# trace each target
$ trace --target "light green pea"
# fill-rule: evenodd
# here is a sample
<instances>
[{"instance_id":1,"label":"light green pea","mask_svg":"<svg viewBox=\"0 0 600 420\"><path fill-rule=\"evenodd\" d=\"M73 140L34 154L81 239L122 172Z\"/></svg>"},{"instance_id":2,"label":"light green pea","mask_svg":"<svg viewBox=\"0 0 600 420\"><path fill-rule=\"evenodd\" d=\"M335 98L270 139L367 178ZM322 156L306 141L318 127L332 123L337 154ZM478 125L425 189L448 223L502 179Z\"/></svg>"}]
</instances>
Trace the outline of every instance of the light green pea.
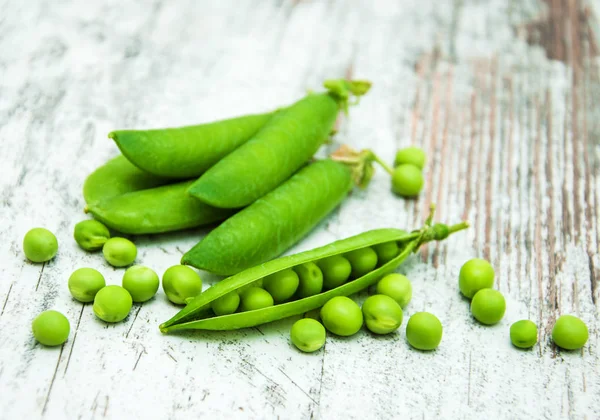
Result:
<instances>
[{"instance_id":1,"label":"light green pea","mask_svg":"<svg viewBox=\"0 0 600 420\"><path fill-rule=\"evenodd\" d=\"M74 271L68 279L68 287L70 292L75 299L81 302L86 303L93 301L98 291L102 289L106 285L105 280L102 274L93 268L81 268Z\"/></svg>"},{"instance_id":2,"label":"light green pea","mask_svg":"<svg viewBox=\"0 0 600 420\"><path fill-rule=\"evenodd\" d=\"M407 324L406 331L406 336L409 343L413 347L420 350L433 350L438 347L441 341L443 331L442 324L436 316L427 312L417 312L411 316Z\"/></svg>"},{"instance_id":3,"label":"light green pea","mask_svg":"<svg viewBox=\"0 0 600 420\"><path fill-rule=\"evenodd\" d=\"M45 228L33 228L26 233L23 240L23 250L26 256L30 261L38 263L48 261L56 255L58 248L58 243L54 234Z\"/></svg>"},{"instance_id":4,"label":"light green pea","mask_svg":"<svg viewBox=\"0 0 600 420\"><path fill-rule=\"evenodd\" d=\"M424 181L423 174L419 168L411 164L401 164L394 169L392 176L392 190L394 193L403 197L413 197L418 196L423 187Z\"/></svg>"},{"instance_id":5,"label":"light green pea","mask_svg":"<svg viewBox=\"0 0 600 420\"><path fill-rule=\"evenodd\" d=\"M186 304L186 299L199 295L202 290L202 281L198 273L189 267L184 265L175 265L166 270L162 279L162 287L167 297L172 303L179 304Z\"/></svg>"},{"instance_id":6,"label":"light green pea","mask_svg":"<svg viewBox=\"0 0 600 420\"><path fill-rule=\"evenodd\" d=\"M295 322L291 330L290 335L292 343L300 350L304 352L314 352L320 349L324 346L326 338L326 333L325 329L321 323L311 318L304 318Z\"/></svg>"},{"instance_id":7,"label":"light green pea","mask_svg":"<svg viewBox=\"0 0 600 420\"><path fill-rule=\"evenodd\" d=\"M137 255L137 249L134 243L125 238L115 237L107 240L102 249L104 257L109 264L115 267L123 267L133 263Z\"/></svg>"},{"instance_id":8,"label":"light green pea","mask_svg":"<svg viewBox=\"0 0 600 420\"><path fill-rule=\"evenodd\" d=\"M235 313L239 306L240 302L240 296L236 291L232 291L219 298L215 300L211 303L211 307L214 313L218 316L227 315Z\"/></svg>"},{"instance_id":9,"label":"light green pea","mask_svg":"<svg viewBox=\"0 0 600 420\"><path fill-rule=\"evenodd\" d=\"M130 294L134 302L145 302L151 299L156 293L159 287L160 283L159 277L155 271L147 267L139 265L134 265L125 271L122 281L122 285Z\"/></svg>"},{"instance_id":10,"label":"light green pea","mask_svg":"<svg viewBox=\"0 0 600 420\"><path fill-rule=\"evenodd\" d=\"M378 334L387 334L397 330L401 325L403 317L403 311L399 304L392 298L385 295L379 294L368 297L363 304L362 311L367 328L372 332Z\"/></svg>"},{"instance_id":11,"label":"light green pea","mask_svg":"<svg viewBox=\"0 0 600 420\"><path fill-rule=\"evenodd\" d=\"M510 338L512 343L515 347L522 348L529 348L533 346L537 343L537 336L538 332L537 327L535 323L529 320L521 320L512 324L510 328Z\"/></svg>"},{"instance_id":12,"label":"light green pea","mask_svg":"<svg viewBox=\"0 0 600 420\"><path fill-rule=\"evenodd\" d=\"M132 298L128 291L120 286L114 285L110 285L101 289L96 295L94 300L93 309L94 312L97 317L106 322L119 322L126 318L132 307Z\"/></svg>"},{"instance_id":13,"label":"light green pea","mask_svg":"<svg viewBox=\"0 0 600 420\"><path fill-rule=\"evenodd\" d=\"M344 256L336 255L322 259L316 263L321 270L323 275L323 284L325 289L332 289L340 286L346 282L350 276L352 269L350 262Z\"/></svg>"},{"instance_id":14,"label":"light green pea","mask_svg":"<svg viewBox=\"0 0 600 420\"><path fill-rule=\"evenodd\" d=\"M394 258L398 255L400 251L398 245L395 241L388 242L379 244L372 246L377 255L378 263L380 266L385 264Z\"/></svg>"},{"instance_id":15,"label":"light green pea","mask_svg":"<svg viewBox=\"0 0 600 420\"><path fill-rule=\"evenodd\" d=\"M257 287L251 287L243 291L240 297L241 297L240 310L244 312L245 311L250 311L260 309L274 305L274 301L272 296L264 289Z\"/></svg>"},{"instance_id":16,"label":"light green pea","mask_svg":"<svg viewBox=\"0 0 600 420\"><path fill-rule=\"evenodd\" d=\"M395 300L403 309L408 305L412 297L412 285L408 278L401 274L393 273L383 277L377 284L376 289L376 293L388 296Z\"/></svg>"},{"instance_id":17,"label":"light green pea","mask_svg":"<svg viewBox=\"0 0 600 420\"><path fill-rule=\"evenodd\" d=\"M97 220L90 219L82 221L76 224L74 228L74 239L81 248L87 251L95 251L101 249L107 240L110 239L110 233L107 227Z\"/></svg>"},{"instance_id":18,"label":"light green pea","mask_svg":"<svg viewBox=\"0 0 600 420\"><path fill-rule=\"evenodd\" d=\"M352 272L351 274L352 278L358 278L372 271L377 265L378 260L376 252L370 247L366 247L364 248L360 248L349 252L345 254L352 267Z\"/></svg>"},{"instance_id":19,"label":"light green pea","mask_svg":"<svg viewBox=\"0 0 600 420\"><path fill-rule=\"evenodd\" d=\"M589 334L587 326L581 319L571 315L562 315L556 322L552 331L552 338L555 344L560 347L567 350L576 350L582 348L588 340Z\"/></svg>"},{"instance_id":20,"label":"light green pea","mask_svg":"<svg viewBox=\"0 0 600 420\"><path fill-rule=\"evenodd\" d=\"M482 324L491 325L498 323L503 317L505 312L506 306L505 300L502 294L496 290L487 288L479 290L473 297L471 304L471 311L473 316Z\"/></svg>"},{"instance_id":21,"label":"light green pea","mask_svg":"<svg viewBox=\"0 0 600 420\"><path fill-rule=\"evenodd\" d=\"M331 332L340 336L351 336L359 331L363 322L363 315L359 306L353 301L347 297L343 296L337 296L329 300L322 308L320 314L323 325Z\"/></svg>"},{"instance_id":22,"label":"light green pea","mask_svg":"<svg viewBox=\"0 0 600 420\"><path fill-rule=\"evenodd\" d=\"M32 321L32 331L34 336L37 341L46 346L58 346L67 341L70 331L70 325L68 319L60 312L52 310L48 310L41 313Z\"/></svg>"},{"instance_id":23,"label":"light green pea","mask_svg":"<svg viewBox=\"0 0 600 420\"><path fill-rule=\"evenodd\" d=\"M488 261L476 258L468 261L461 267L459 275L459 287L462 294L470 300L479 290L493 287L495 273L493 268Z\"/></svg>"},{"instance_id":24,"label":"light green pea","mask_svg":"<svg viewBox=\"0 0 600 420\"><path fill-rule=\"evenodd\" d=\"M395 159L394 166L398 166L404 164L409 164L413 165L422 170L425 166L426 156L424 151L420 148L413 146L404 148L397 151Z\"/></svg>"},{"instance_id":25,"label":"light green pea","mask_svg":"<svg viewBox=\"0 0 600 420\"><path fill-rule=\"evenodd\" d=\"M287 269L275 273L268 276L263 279L263 286L271 295L276 303L284 302L292 297L298 288L299 284L299 276L291 269Z\"/></svg>"},{"instance_id":26,"label":"light green pea","mask_svg":"<svg viewBox=\"0 0 600 420\"><path fill-rule=\"evenodd\" d=\"M299 278L299 285L296 294L297 298L303 298L315 295L321 293L323 286L323 274L317 265L312 262L308 262L295 267L294 270L297 274Z\"/></svg>"}]
</instances>

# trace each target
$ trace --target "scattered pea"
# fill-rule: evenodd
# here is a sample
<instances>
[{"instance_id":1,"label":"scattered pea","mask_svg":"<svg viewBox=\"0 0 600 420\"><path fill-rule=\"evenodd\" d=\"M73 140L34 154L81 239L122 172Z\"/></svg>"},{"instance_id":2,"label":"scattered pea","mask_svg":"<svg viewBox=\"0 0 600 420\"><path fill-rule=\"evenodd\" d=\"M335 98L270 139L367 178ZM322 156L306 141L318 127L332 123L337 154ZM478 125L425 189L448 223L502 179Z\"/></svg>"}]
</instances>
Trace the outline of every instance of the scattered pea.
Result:
<instances>
[{"instance_id":1,"label":"scattered pea","mask_svg":"<svg viewBox=\"0 0 600 420\"><path fill-rule=\"evenodd\" d=\"M272 296L264 289L257 287L250 287L243 292L241 296L240 310L244 312L245 311L250 311L260 309L274 305L274 301Z\"/></svg>"},{"instance_id":2,"label":"scattered pea","mask_svg":"<svg viewBox=\"0 0 600 420\"><path fill-rule=\"evenodd\" d=\"M372 271L377 265L377 255L373 248L369 247L364 247L348 252L345 256L349 261L352 267L352 274L351 274L353 278L358 278Z\"/></svg>"},{"instance_id":3,"label":"scattered pea","mask_svg":"<svg viewBox=\"0 0 600 420\"><path fill-rule=\"evenodd\" d=\"M156 293L160 284L159 278L155 271L147 267L139 265L134 265L125 271L122 281L122 285L130 294L134 302L145 302L152 298Z\"/></svg>"},{"instance_id":4,"label":"scattered pea","mask_svg":"<svg viewBox=\"0 0 600 420\"><path fill-rule=\"evenodd\" d=\"M345 257L338 255L337 255L322 259L317 262L318 267L321 269L323 276L323 284L325 289L332 289L340 286L346 282L350 276L352 269L350 262Z\"/></svg>"},{"instance_id":5,"label":"scattered pea","mask_svg":"<svg viewBox=\"0 0 600 420\"><path fill-rule=\"evenodd\" d=\"M70 325L68 319L60 312L52 310L48 310L41 313L32 321L32 331L34 336L37 341L46 346L58 346L67 341L70 331Z\"/></svg>"},{"instance_id":6,"label":"scattered pea","mask_svg":"<svg viewBox=\"0 0 600 420\"><path fill-rule=\"evenodd\" d=\"M184 265L175 265L166 270L162 278L162 287L167 297L172 303L179 304L185 304L186 298L194 297L201 293L202 289L202 281L198 273L189 267Z\"/></svg>"},{"instance_id":7,"label":"scattered pea","mask_svg":"<svg viewBox=\"0 0 600 420\"><path fill-rule=\"evenodd\" d=\"M492 288L494 281L494 269L488 261L476 258L468 261L461 267L459 275L459 287L462 294L466 297L470 299L480 290L486 288Z\"/></svg>"},{"instance_id":8,"label":"scattered pea","mask_svg":"<svg viewBox=\"0 0 600 420\"><path fill-rule=\"evenodd\" d=\"M240 302L240 296L236 291L232 291L215 300L211 303L211 307L214 313L218 316L227 315L235 313L239 306Z\"/></svg>"},{"instance_id":9,"label":"scattered pea","mask_svg":"<svg viewBox=\"0 0 600 420\"><path fill-rule=\"evenodd\" d=\"M374 244L373 248L377 255L378 263L380 266L385 264L389 261L396 257L399 253L399 249L398 244L394 241L384 243L375 245Z\"/></svg>"},{"instance_id":10,"label":"scattered pea","mask_svg":"<svg viewBox=\"0 0 600 420\"><path fill-rule=\"evenodd\" d=\"M137 249L134 243L125 238L115 237L107 240L102 249L106 261L111 265L115 267L123 267L133 263L137 255Z\"/></svg>"},{"instance_id":11,"label":"scattered pea","mask_svg":"<svg viewBox=\"0 0 600 420\"><path fill-rule=\"evenodd\" d=\"M359 331L363 322L363 315L359 306L349 298L344 296L337 296L329 300L322 308L320 314L323 325L331 332L340 336L351 336Z\"/></svg>"},{"instance_id":12,"label":"scattered pea","mask_svg":"<svg viewBox=\"0 0 600 420\"><path fill-rule=\"evenodd\" d=\"M304 318L295 322L291 330L290 335L292 343L300 350L304 352L314 352L320 349L324 346L326 338L326 333L325 329L321 323L311 318Z\"/></svg>"},{"instance_id":13,"label":"scattered pea","mask_svg":"<svg viewBox=\"0 0 600 420\"><path fill-rule=\"evenodd\" d=\"M271 295L276 303L284 302L292 297L297 290L299 285L299 276L291 269L287 269L275 273L268 276L263 279L263 286Z\"/></svg>"},{"instance_id":14,"label":"scattered pea","mask_svg":"<svg viewBox=\"0 0 600 420\"><path fill-rule=\"evenodd\" d=\"M512 324L510 328L510 338L512 343L515 347L522 348L529 348L533 346L537 343L537 336L538 332L537 327L535 323L529 320L521 320Z\"/></svg>"},{"instance_id":15,"label":"scattered pea","mask_svg":"<svg viewBox=\"0 0 600 420\"><path fill-rule=\"evenodd\" d=\"M102 289L106 285L105 280L102 274L93 268L81 268L74 271L68 279L68 287L71 294L75 299L81 302L86 303L93 301L98 291Z\"/></svg>"},{"instance_id":16,"label":"scattered pea","mask_svg":"<svg viewBox=\"0 0 600 420\"><path fill-rule=\"evenodd\" d=\"M409 343L412 347L421 350L433 350L437 348L441 342L443 331L442 324L436 316L427 312L417 312L411 316L407 324L406 331L406 336Z\"/></svg>"},{"instance_id":17,"label":"scattered pea","mask_svg":"<svg viewBox=\"0 0 600 420\"><path fill-rule=\"evenodd\" d=\"M588 329L585 323L577 317L570 315L562 315L556 322L552 331L552 338L555 344L563 349L572 350L576 350L582 348L587 342L589 335Z\"/></svg>"},{"instance_id":18,"label":"scattered pea","mask_svg":"<svg viewBox=\"0 0 600 420\"><path fill-rule=\"evenodd\" d=\"M110 285L101 289L96 295L94 300L93 309L94 312L97 317L106 322L119 322L126 318L132 307L132 298L129 292L121 286L115 285Z\"/></svg>"},{"instance_id":19,"label":"scattered pea","mask_svg":"<svg viewBox=\"0 0 600 420\"><path fill-rule=\"evenodd\" d=\"M394 166L398 166L404 164L409 164L413 165L422 170L425 166L426 156L424 151L420 148L413 146L401 149L396 153Z\"/></svg>"},{"instance_id":20,"label":"scattered pea","mask_svg":"<svg viewBox=\"0 0 600 420\"><path fill-rule=\"evenodd\" d=\"M77 223L74 228L74 239L81 248L87 251L95 251L101 249L108 239L110 239L110 233L107 227L99 221L93 219L89 219Z\"/></svg>"},{"instance_id":21,"label":"scattered pea","mask_svg":"<svg viewBox=\"0 0 600 420\"><path fill-rule=\"evenodd\" d=\"M367 328L372 332L378 334L387 334L397 330L401 325L403 317L403 311L399 304L392 298L385 295L379 294L368 297L363 304L362 311Z\"/></svg>"},{"instance_id":22,"label":"scattered pea","mask_svg":"<svg viewBox=\"0 0 600 420\"><path fill-rule=\"evenodd\" d=\"M505 300L502 294L497 290L486 288L478 291L473 297L471 304L471 313L481 324L492 325L498 323L503 317L505 312L506 306Z\"/></svg>"},{"instance_id":23,"label":"scattered pea","mask_svg":"<svg viewBox=\"0 0 600 420\"><path fill-rule=\"evenodd\" d=\"M30 261L38 263L48 261L56 255L58 248L58 242L54 234L45 228L33 228L26 233L23 240L23 249L26 256Z\"/></svg>"},{"instance_id":24,"label":"scattered pea","mask_svg":"<svg viewBox=\"0 0 600 420\"><path fill-rule=\"evenodd\" d=\"M407 277L401 274L395 273L384 276L377 284L376 289L376 293L388 296L395 300L401 307L403 310L408 304L412 297L412 287L411 283Z\"/></svg>"},{"instance_id":25,"label":"scattered pea","mask_svg":"<svg viewBox=\"0 0 600 420\"><path fill-rule=\"evenodd\" d=\"M411 164L401 164L394 169L392 176L392 189L395 194L405 197L414 197L418 195L423 188L424 180L421 170L417 167Z\"/></svg>"},{"instance_id":26,"label":"scattered pea","mask_svg":"<svg viewBox=\"0 0 600 420\"><path fill-rule=\"evenodd\" d=\"M323 274L317 265L312 262L308 262L295 267L294 270L297 274L299 278L299 285L296 294L298 298L303 298L315 295L321 293L323 286Z\"/></svg>"}]
</instances>

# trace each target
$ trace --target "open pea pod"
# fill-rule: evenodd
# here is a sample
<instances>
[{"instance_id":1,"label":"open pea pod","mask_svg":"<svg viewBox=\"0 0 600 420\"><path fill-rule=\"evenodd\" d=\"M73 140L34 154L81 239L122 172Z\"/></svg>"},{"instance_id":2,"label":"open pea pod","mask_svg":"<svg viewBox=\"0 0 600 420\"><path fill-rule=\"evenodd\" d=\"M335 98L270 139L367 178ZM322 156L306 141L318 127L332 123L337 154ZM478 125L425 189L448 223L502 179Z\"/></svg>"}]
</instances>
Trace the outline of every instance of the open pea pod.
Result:
<instances>
[{"instance_id":1,"label":"open pea pod","mask_svg":"<svg viewBox=\"0 0 600 420\"><path fill-rule=\"evenodd\" d=\"M243 271L222 281L191 300L184 308L171 319L160 325L160 330L164 333L180 330L192 329L205 330L231 330L255 326L303 313L321 307L330 299L336 296L346 296L351 295L372 285L384 275L395 270L412 252L416 252L422 244L434 240L443 240L450 234L468 227L468 223L464 222L449 227L442 224L432 225L432 214L422 229L408 233L402 230L390 228L373 230L314 249L297 254L279 258ZM364 275L330 290L311 296L259 309L219 316L211 316L210 308L213 301L233 291L239 291L258 284L268 275L306 263L337 255L344 255L349 252L395 241L399 247L398 255Z\"/></svg>"}]
</instances>

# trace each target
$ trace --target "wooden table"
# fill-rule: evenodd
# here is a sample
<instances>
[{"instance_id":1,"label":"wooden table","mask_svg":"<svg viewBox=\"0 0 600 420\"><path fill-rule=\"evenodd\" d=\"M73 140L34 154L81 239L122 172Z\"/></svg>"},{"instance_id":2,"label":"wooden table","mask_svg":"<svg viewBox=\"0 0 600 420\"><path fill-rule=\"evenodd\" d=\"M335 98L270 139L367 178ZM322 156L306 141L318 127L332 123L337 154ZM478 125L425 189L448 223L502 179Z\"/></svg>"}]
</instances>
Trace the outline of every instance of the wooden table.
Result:
<instances>
[{"instance_id":1,"label":"wooden table","mask_svg":"<svg viewBox=\"0 0 600 420\"><path fill-rule=\"evenodd\" d=\"M600 418L598 205L600 186L598 28L593 12L599 5L585 0L225 1L13 1L4 2L0 22L0 367L0 419L42 418L71 419L126 418L361 418ZM422 309L436 313L444 324L444 338L439 349L428 354L410 349L403 329L389 336L375 337L365 331L346 339L329 337L325 349L309 356L292 349L288 337L292 319L233 333L162 336L156 326L177 311L161 291L150 303L135 306L127 321L111 326L95 319L91 307L72 300L66 285L70 272L83 265L99 269L111 284L120 284L123 270L110 268L99 254L86 254L72 240L73 225L84 218L81 188L86 175L118 152L106 135L113 128L177 126L270 109L299 99L308 89L318 89L324 79L344 76L372 79L373 89L342 123L334 142L322 154L344 143L357 148L371 148L390 162L397 148L416 143L427 151L426 186L418 200L407 201L391 195L389 177L379 169L367 191L358 190L291 252L304 250L375 227L418 227L432 201L438 204L438 219L453 223L468 218L473 227L410 258L400 270L413 280L414 296L404 318ZM465 260L477 256L489 259L496 269L496 287L506 296L508 308L504 321L493 327L477 325L457 290L458 271ZM162 273L207 232L200 230L134 238L139 250L138 261ZM29 323L43 309L64 311L73 326L70 338L62 348L45 348L34 342ZM580 316L590 327L590 339L583 351L561 352L551 344L550 333L557 316L568 313ZM55 232L61 245L56 259L44 265L28 263L21 250L22 235L33 226L44 226ZM512 348L508 335L510 323L523 318L533 319L540 327L540 343L528 352ZM203 274L207 287L218 278Z\"/></svg>"}]
</instances>

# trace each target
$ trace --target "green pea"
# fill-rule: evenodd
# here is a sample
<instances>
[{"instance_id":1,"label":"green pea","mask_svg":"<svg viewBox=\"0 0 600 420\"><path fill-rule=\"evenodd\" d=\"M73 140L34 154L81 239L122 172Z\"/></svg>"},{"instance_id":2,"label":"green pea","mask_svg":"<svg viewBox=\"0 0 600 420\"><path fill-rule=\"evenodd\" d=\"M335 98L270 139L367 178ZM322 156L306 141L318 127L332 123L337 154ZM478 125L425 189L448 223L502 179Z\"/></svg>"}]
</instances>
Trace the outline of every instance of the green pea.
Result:
<instances>
[{"instance_id":1,"label":"green pea","mask_svg":"<svg viewBox=\"0 0 600 420\"><path fill-rule=\"evenodd\" d=\"M552 338L555 344L563 349L574 350L582 348L588 340L589 334L587 326L581 319L571 315L562 315L556 322L552 331Z\"/></svg>"},{"instance_id":2,"label":"green pea","mask_svg":"<svg viewBox=\"0 0 600 420\"><path fill-rule=\"evenodd\" d=\"M471 304L471 313L481 324L492 325L498 323L503 317L505 312L506 306L505 300L502 294L496 290L487 288L479 290L473 297Z\"/></svg>"},{"instance_id":3,"label":"green pea","mask_svg":"<svg viewBox=\"0 0 600 420\"><path fill-rule=\"evenodd\" d=\"M353 278L358 278L372 271L377 265L378 260L376 252L370 247L366 247L364 248L360 248L347 253L345 256L349 261L352 267L352 272L351 274Z\"/></svg>"},{"instance_id":4,"label":"green pea","mask_svg":"<svg viewBox=\"0 0 600 420\"><path fill-rule=\"evenodd\" d=\"M311 318L304 318L295 322L291 330L290 335L292 343L300 350L304 352L314 352L320 349L324 346L326 338L326 333L325 329L321 323Z\"/></svg>"},{"instance_id":5,"label":"green pea","mask_svg":"<svg viewBox=\"0 0 600 420\"><path fill-rule=\"evenodd\" d=\"M54 234L45 228L33 228L26 233L23 240L23 249L26 256L30 261L38 263L48 261L56 255L58 248L58 243Z\"/></svg>"},{"instance_id":6,"label":"green pea","mask_svg":"<svg viewBox=\"0 0 600 420\"><path fill-rule=\"evenodd\" d=\"M315 295L321 293L323 286L323 274L317 265L312 262L308 262L295 267L294 270L297 274L299 278L299 285L296 294L297 298L303 298Z\"/></svg>"},{"instance_id":7,"label":"green pea","mask_svg":"<svg viewBox=\"0 0 600 420\"><path fill-rule=\"evenodd\" d=\"M379 294L368 297L363 304L362 311L367 328L372 332L378 334L387 334L397 330L401 325L403 317L403 311L399 304L392 298L385 295Z\"/></svg>"},{"instance_id":8,"label":"green pea","mask_svg":"<svg viewBox=\"0 0 600 420\"><path fill-rule=\"evenodd\" d=\"M329 300L322 308L320 314L323 325L331 332L340 336L351 336L359 331L363 322L363 315L359 306L353 301L347 297L343 296L337 296Z\"/></svg>"},{"instance_id":9,"label":"green pea","mask_svg":"<svg viewBox=\"0 0 600 420\"><path fill-rule=\"evenodd\" d=\"M218 316L227 315L235 313L239 306L240 302L240 296L236 291L232 291L215 300L211 302L211 307L214 313Z\"/></svg>"},{"instance_id":10,"label":"green pea","mask_svg":"<svg viewBox=\"0 0 600 420\"><path fill-rule=\"evenodd\" d=\"M134 302L145 302L152 298L156 293L159 287L160 281L158 276L155 271L147 267L139 265L134 265L125 271L122 281L122 285L130 294Z\"/></svg>"},{"instance_id":11,"label":"green pea","mask_svg":"<svg viewBox=\"0 0 600 420\"><path fill-rule=\"evenodd\" d=\"M287 269L275 273L268 276L263 279L263 286L271 295L276 303L284 302L292 297L298 288L299 284L299 276L291 269Z\"/></svg>"},{"instance_id":12,"label":"green pea","mask_svg":"<svg viewBox=\"0 0 600 420\"><path fill-rule=\"evenodd\" d=\"M417 167L411 164L401 164L394 169L392 176L392 189L395 194L405 197L414 197L418 195L423 188L424 180L421 170Z\"/></svg>"},{"instance_id":13,"label":"green pea","mask_svg":"<svg viewBox=\"0 0 600 420\"><path fill-rule=\"evenodd\" d=\"M417 147L412 146L406 148L400 149L396 154L394 166L398 166L404 164L409 164L413 165L422 170L425 165L426 157L425 153L422 149Z\"/></svg>"},{"instance_id":14,"label":"green pea","mask_svg":"<svg viewBox=\"0 0 600 420\"><path fill-rule=\"evenodd\" d=\"M383 277L377 284L376 289L377 294L380 294L388 296L395 300L403 309L408 305L412 297L412 285L408 278L401 274L393 273Z\"/></svg>"},{"instance_id":15,"label":"green pea","mask_svg":"<svg viewBox=\"0 0 600 420\"><path fill-rule=\"evenodd\" d=\"M336 255L322 259L316 263L322 272L323 276L323 284L325 289L332 289L342 285L347 281L351 273L352 267L349 261L341 255Z\"/></svg>"},{"instance_id":16,"label":"green pea","mask_svg":"<svg viewBox=\"0 0 600 420\"><path fill-rule=\"evenodd\" d=\"M70 325L68 319L60 312L52 310L48 310L41 313L32 321L32 331L34 336L37 341L46 346L58 346L67 341L70 331Z\"/></svg>"},{"instance_id":17,"label":"green pea","mask_svg":"<svg viewBox=\"0 0 600 420\"><path fill-rule=\"evenodd\" d=\"M410 345L415 348L421 350L433 350L439 346L442 338L443 328L441 323L435 315L427 312L417 312L411 316L407 324L406 331L406 336Z\"/></svg>"},{"instance_id":18,"label":"green pea","mask_svg":"<svg viewBox=\"0 0 600 420\"><path fill-rule=\"evenodd\" d=\"M133 263L137 255L137 248L132 242L125 238L115 237L107 240L103 247L103 253L106 260L109 264L115 267L123 267Z\"/></svg>"},{"instance_id":19,"label":"green pea","mask_svg":"<svg viewBox=\"0 0 600 420\"><path fill-rule=\"evenodd\" d=\"M459 275L459 287L462 294L470 300L479 290L493 287L494 279L494 269L488 261L476 258L468 261L461 267Z\"/></svg>"},{"instance_id":20,"label":"green pea","mask_svg":"<svg viewBox=\"0 0 600 420\"><path fill-rule=\"evenodd\" d=\"M242 312L246 311L250 311L260 309L274 305L274 301L272 296L264 289L257 287L250 287L244 291L241 295L241 300L240 309Z\"/></svg>"},{"instance_id":21,"label":"green pea","mask_svg":"<svg viewBox=\"0 0 600 420\"><path fill-rule=\"evenodd\" d=\"M538 332L537 327L535 323L529 320L521 320L512 324L510 328L510 338L512 343L515 347L522 348L529 348L533 346L537 343L537 336Z\"/></svg>"},{"instance_id":22,"label":"green pea","mask_svg":"<svg viewBox=\"0 0 600 420\"><path fill-rule=\"evenodd\" d=\"M163 289L168 298L172 303L179 304L185 304L187 298L194 297L200 294L202 290L202 281L198 273L189 267L184 265L175 265L166 270L163 275L162 282Z\"/></svg>"},{"instance_id":23,"label":"green pea","mask_svg":"<svg viewBox=\"0 0 600 420\"><path fill-rule=\"evenodd\" d=\"M105 280L102 274L93 268L81 268L74 271L68 279L68 287L70 292L75 299L81 302L86 303L93 301L98 291L106 285Z\"/></svg>"},{"instance_id":24,"label":"green pea","mask_svg":"<svg viewBox=\"0 0 600 420\"><path fill-rule=\"evenodd\" d=\"M107 227L97 220L90 219L82 221L76 224L74 228L74 239L81 248L87 251L95 251L101 249L107 240L110 239L110 233Z\"/></svg>"},{"instance_id":25,"label":"green pea","mask_svg":"<svg viewBox=\"0 0 600 420\"><path fill-rule=\"evenodd\" d=\"M400 250L397 243L394 241L384 243L375 245L374 244L373 249L377 255L378 263L380 266L385 264L394 258L399 254Z\"/></svg>"},{"instance_id":26,"label":"green pea","mask_svg":"<svg viewBox=\"0 0 600 420\"><path fill-rule=\"evenodd\" d=\"M94 312L97 317L106 322L119 322L126 318L132 307L132 298L129 292L121 286L114 285L110 285L101 289L96 295L94 300L93 309Z\"/></svg>"}]
</instances>

